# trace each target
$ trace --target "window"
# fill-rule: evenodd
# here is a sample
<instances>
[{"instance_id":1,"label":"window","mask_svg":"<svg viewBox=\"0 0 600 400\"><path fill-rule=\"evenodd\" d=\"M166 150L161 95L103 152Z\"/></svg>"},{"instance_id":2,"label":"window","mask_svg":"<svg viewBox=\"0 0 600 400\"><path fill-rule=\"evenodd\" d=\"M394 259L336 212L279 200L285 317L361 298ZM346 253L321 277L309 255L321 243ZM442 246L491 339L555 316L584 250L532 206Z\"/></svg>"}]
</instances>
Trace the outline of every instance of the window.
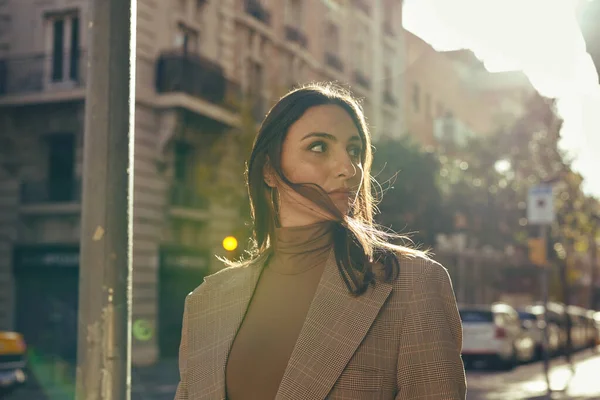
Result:
<instances>
[{"instance_id":1,"label":"window","mask_svg":"<svg viewBox=\"0 0 600 400\"><path fill-rule=\"evenodd\" d=\"M356 29L355 44L356 53L355 60L356 64L355 66L358 71L363 72L367 72L367 62L368 30L364 25L360 24Z\"/></svg>"},{"instance_id":2,"label":"window","mask_svg":"<svg viewBox=\"0 0 600 400\"><path fill-rule=\"evenodd\" d=\"M251 95L256 98L260 95L263 89L263 66L259 63L255 61L249 61L249 90Z\"/></svg>"},{"instance_id":3,"label":"window","mask_svg":"<svg viewBox=\"0 0 600 400\"><path fill-rule=\"evenodd\" d=\"M338 54L339 48L339 30L337 26L332 22L330 21L326 23L325 32L325 51L331 54Z\"/></svg>"},{"instance_id":4,"label":"window","mask_svg":"<svg viewBox=\"0 0 600 400\"><path fill-rule=\"evenodd\" d=\"M469 310L459 310L460 316L463 323L490 323L494 321L494 316L491 311Z\"/></svg>"},{"instance_id":5,"label":"window","mask_svg":"<svg viewBox=\"0 0 600 400\"><path fill-rule=\"evenodd\" d=\"M282 63L284 69L283 73L285 78L285 85L290 88L297 84L297 77L296 64L294 60L294 56L290 54L291 55L287 55Z\"/></svg>"},{"instance_id":6,"label":"window","mask_svg":"<svg viewBox=\"0 0 600 400\"><path fill-rule=\"evenodd\" d=\"M383 53L384 64L384 75L386 91L390 93L390 94L394 93L394 89L395 81L393 65L395 56L393 50L387 46L383 48L384 54Z\"/></svg>"},{"instance_id":7,"label":"window","mask_svg":"<svg viewBox=\"0 0 600 400\"><path fill-rule=\"evenodd\" d=\"M73 134L55 134L48 137L48 188L49 200L54 201L63 201L72 200L74 192L75 145L75 138Z\"/></svg>"},{"instance_id":8,"label":"window","mask_svg":"<svg viewBox=\"0 0 600 400\"><path fill-rule=\"evenodd\" d=\"M302 0L286 0L285 7L285 24L293 27L300 28L303 23L303 17Z\"/></svg>"},{"instance_id":9,"label":"window","mask_svg":"<svg viewBox=\"0 0 600 400\"><path fill-rule=\"evenodd\" d=\"M419 112L420 108L420 88L418 84L414 82L413 87L412 98L413 108L414 112Z\"/></svg>"},{"instance_id":10,"label":"window","mask_svg":"<svg viewBox=\"0 0 600 400\"><path fill-rule=\"evenodd\" d=\"M191 177L190 170L190 166L192 155L192 149L190 145L186 143L180 142L176 142L174 150L174 175L175 181L180 182L185 182L189 181Z\"/></svg>"},{"instance_id":11,"label":"window","mask_svg":"<svg viewBox=\"0 0 600 400\"><path fill-rule=\"evenodd\" d=\"M198 33L194 30L183 25L179 23L175 37L175 48L181 50L185 54L192 53L196 53L198 50Z\"/></svg>"},{"instance_id":12,"label":"window","mask_svg":"<svg viewBox=\"0 0 600 400\"><path fill-rule=\"evenodd\" d=\"M77 14L64 14L60 15L54 15L47 18L47 29L49 33L47 36L47 44L49 51L49 82L56 83L67 81L77 81L79 77L80 47L80 29L79 18Z\"/></svg>"},{"instance_id":13,"label":"window","mask_svg":"<svg viewBox=\"0 0 600 400\"><path fill-rule=\"evenodd\" d=\"M425 96L425 113L427 118L431 118L432 114L431 113L431 97L429 93L428 92Z\"/></svg>"},{"instance_id":14,"label":"window","mask_svg":"<svg viewBox=\"0 0 600 400\"><path fill-rule=\"evenodd\" d=\"M206 4L206 0L195 0L195 11L196 19L201 21L204 13L204 5Z\"/></svg>"}]
</instances>

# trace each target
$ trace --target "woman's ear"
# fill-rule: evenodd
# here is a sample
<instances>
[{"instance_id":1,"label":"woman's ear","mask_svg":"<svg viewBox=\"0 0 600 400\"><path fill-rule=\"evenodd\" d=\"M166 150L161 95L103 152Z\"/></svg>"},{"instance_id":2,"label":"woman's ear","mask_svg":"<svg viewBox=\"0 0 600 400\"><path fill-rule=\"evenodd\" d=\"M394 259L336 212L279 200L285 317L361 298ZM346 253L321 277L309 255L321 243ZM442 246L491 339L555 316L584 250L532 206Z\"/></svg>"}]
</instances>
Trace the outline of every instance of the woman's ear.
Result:
<instances>
[{"instance_id":1,"label":"woman's ear","mask_svg":"<svg viewBox=\"0 0 600 400\"><path fill-rule=\"evenodd\" d=\"M263 167L263 177L265 182L269 187L274 188L277 186L276 182L277 184L276 174L273 168L269 159L267 159Z\"/></svg>"}]
</instances>

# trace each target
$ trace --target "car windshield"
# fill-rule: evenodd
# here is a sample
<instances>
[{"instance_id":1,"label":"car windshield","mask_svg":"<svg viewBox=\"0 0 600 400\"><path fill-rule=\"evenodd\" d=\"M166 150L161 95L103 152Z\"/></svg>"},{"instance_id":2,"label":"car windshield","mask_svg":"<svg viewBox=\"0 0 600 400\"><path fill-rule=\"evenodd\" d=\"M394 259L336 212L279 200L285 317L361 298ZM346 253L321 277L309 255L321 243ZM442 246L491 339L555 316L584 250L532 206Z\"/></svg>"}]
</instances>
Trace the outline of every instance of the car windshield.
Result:
<instances>
[{"instance_id":1,"label":"car windshield","mask_svg":"<svg viewBox=\"0 0 600 400\"><path fill-rule=\"evenodd\" d=\"M519 316L520 319L524 321L528 320L533 321L537 320L537 316L535 314L528 312L524 312L520 311L522 312L518 312Z\"/></svg>"},{"instance_id":2,"label":"car windshield","mask_svg":"<svg viewBox=\"0 0 600 400\"><path fill-rule=\"evenodd\" d=\"M493 322L493 314L491 311L475 310L460 310L460 314L462 322L481 323L488 323Z\"/></svg>"}]
</instances>

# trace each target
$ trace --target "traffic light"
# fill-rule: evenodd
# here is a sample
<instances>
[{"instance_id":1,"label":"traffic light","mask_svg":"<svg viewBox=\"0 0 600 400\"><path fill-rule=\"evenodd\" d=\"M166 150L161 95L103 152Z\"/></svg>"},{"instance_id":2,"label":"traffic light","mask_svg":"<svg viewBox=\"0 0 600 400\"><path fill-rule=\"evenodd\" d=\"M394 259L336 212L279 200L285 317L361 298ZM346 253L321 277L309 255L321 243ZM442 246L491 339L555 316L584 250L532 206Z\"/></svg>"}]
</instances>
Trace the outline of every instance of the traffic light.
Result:
<instances>
[{"instance_id":1,"label":"traffic light","mask_svg":"<svg viewBox=\"0 0 600 400\"><path fill-rule=\"evenodd\" d=\"M228 252L226 256L229 260L233 261L237 261L241 256L240 251L238 247L238 243L237 239L233 236L228 236L223 239L222 244L223 248Z\"/></svg>"},{"instance_id":2,"label":"traffic light","mask_svg":"<svg viewBox=\"0 0 600 400\"><path fill-rule=\"evenodd\" d=\"M224 249L227 251L231 252L237 249L238 245L237 239L232 236L228 236L223 239L223 240L222 244Z\"/></svg>"}]
</instances>

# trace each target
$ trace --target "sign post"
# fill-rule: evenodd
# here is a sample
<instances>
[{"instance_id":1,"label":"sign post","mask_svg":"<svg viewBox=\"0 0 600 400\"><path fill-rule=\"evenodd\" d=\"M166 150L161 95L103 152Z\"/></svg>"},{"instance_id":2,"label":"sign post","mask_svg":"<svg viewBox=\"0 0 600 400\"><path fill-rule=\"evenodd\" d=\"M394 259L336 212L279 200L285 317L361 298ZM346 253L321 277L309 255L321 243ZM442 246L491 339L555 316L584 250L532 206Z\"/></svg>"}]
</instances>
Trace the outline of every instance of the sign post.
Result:
<instances>
[{"instance_id":1,"label":"sign post","mask_svg":"<svg viewBox=\"0 0 600 400\"><path fill-rule=\"evenodd\" d=\"M536 265L541 266L541 285L544 308L543 356L543 364L547 387L548 396L552 391L549 376L549 338L548 325L549 269L547 258L547 229L554 221L555 217L553 195L553 187L549 184L540 184L529 189L527 208L527 217L529 224L540 226L539 237L530 240L530 260Z\"/></svg>"},{"instance_id":2,"label":"sign post","mask_svg":"<svg viewBox=\"0 0 600 400\"><path fill-rule=\"evenodd\" d=\"M91 3L91 19L87 24L90 41L85 109L83 185L79 295L76 400L129 400L131 396L131 341L132 269L133 151L134 147L136 8L137 0L95 0Z\"/></svg>"}]
</instances>

